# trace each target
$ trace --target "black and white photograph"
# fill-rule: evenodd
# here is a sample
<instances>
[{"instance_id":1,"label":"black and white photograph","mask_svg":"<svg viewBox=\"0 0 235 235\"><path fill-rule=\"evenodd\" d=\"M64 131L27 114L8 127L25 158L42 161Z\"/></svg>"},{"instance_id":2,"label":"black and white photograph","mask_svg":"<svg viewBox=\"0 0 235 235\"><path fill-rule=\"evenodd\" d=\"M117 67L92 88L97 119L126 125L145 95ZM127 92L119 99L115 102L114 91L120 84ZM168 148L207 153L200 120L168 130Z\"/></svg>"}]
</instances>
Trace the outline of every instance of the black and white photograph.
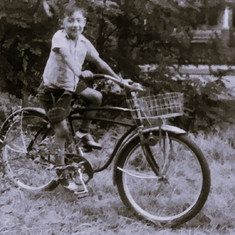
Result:
<instances>
[{"instance_id":1,"label":"black and white photograph","mask_svg":"<svg viewBox=\"0 0 235 235\"><path fill-rule=\"evenodd\" d=\"M235 0L0 0L0 235L235 235L235 44Z\"/></svg>"}]
</instances>

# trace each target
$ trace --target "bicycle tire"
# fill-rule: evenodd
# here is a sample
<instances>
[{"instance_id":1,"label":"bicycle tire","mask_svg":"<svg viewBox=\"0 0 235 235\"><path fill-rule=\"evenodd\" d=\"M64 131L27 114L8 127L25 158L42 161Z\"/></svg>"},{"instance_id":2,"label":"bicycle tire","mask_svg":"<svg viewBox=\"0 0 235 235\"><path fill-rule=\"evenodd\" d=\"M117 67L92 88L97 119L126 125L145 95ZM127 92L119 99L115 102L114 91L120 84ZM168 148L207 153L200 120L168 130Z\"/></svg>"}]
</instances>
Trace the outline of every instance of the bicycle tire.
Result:
<instances>
[{"instance_id":1,"label":"bicycle tire","mask_svg":"<svg viewBox=\"0 0 235 235\"><path fill-rule=\"evenodd\" d=\"M54 133L53 129L49 122L46 118L44 113L32 108L33 109L28 108L20 110L11 116L7 121L2 131L5 136L4 142L6 143L2 150L3 163L4 163L6 172L8 176L16 185L28 190L38 190L45 189L55 183L56 175L54 168L53 159L47 160L52 157L52 156L47 147L53 137ZM47 141L47 146L44 145Z\"/></svg>"},{"instance_id":2,"label":"bicycle tire","mask_svg":"<svg viewBox=\"0 0 235 235\"><path fill-rule=\"evenodd\" d=\"M186 135L179 135L172 133L162 132L161 136L162 142L160 142L159 132L155 131L151 133L157 138L156 145L152 146L145 143L141 146L139 135L132 139L122 150L120 154L121 158L116 162L116 181L118 190L123 203L128 207L134 210L137 214L159 226L173 227L186 222L194 217L203 207L208 197L210 189L210 172L208 164L202 152L197 145L190 140ZM149 162L143 155L143 146L144 152L153 155L158 167L161 171L165 166L165 175L161 175L157 176L153 172ZM168 154L168 167L166 164L166 159L163 153L166 149L167 142L172 154ZM147 136L150 132L145 134Z\"/></svg>"}]
</instances>

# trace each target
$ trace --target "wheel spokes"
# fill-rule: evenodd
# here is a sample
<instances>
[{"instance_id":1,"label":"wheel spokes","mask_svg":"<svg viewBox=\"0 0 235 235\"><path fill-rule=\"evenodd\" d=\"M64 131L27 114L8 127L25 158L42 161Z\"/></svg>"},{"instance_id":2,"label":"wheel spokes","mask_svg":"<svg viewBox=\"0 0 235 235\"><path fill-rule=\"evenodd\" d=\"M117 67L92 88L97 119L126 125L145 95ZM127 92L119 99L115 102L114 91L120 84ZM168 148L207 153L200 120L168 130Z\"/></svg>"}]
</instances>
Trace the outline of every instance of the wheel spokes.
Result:
<instances>
[{"instance_id":1,"label":"wheel spokes","mask_svg":"<svg viewBox=\"0 0 235 235\"><path fill-rule=\"evenodd\" d=\"M198 199L202 186L202 174L200 164L197 158L191 150L184 144L174 139L164 136L162 140L162 146L156 145L149 148L154 159L159 168L159 176L155 175L149 163L143 154L140 144L135 147L130 153L123 167L118 167L118 170L123 173L123 179L124 189L129 201L137 211L140 211L147 218L164 221L168 221L168 222L181 216L188 212L194 206Z\"/></svg>"},{"instance_id":2,"label":"wheel spokes","mask_svg":"<svg viewBox=\"0 0 235 235\"><path fill-rule=\"evenodd\" d=\"M135 178L150 179L159 179L157 180L161 179L161 177L153 175L151 176L152 175L141 174L143 173L138 173L134 171L128 170L124 170L123 168L117 167L117 169L125 173L130 176L137 177Z\"/></svg>"}]
</instances>

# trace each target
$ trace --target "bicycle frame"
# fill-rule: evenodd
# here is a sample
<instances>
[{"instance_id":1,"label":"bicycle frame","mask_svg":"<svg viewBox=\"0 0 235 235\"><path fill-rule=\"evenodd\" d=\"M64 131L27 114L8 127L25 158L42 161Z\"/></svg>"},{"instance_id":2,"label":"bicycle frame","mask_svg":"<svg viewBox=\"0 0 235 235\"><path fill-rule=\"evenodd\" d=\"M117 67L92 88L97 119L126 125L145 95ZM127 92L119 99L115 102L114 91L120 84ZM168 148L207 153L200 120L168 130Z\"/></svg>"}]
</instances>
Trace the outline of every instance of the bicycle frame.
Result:
<instances>
[{"instance_id":1,"label":"bicycle frame","mask_svg":"<svg viewBox=\"0 0 235 235\"><path fill-rule=\"evenodd\" d=\"M106 162L105 161L104 165L99 168L94 170L94 172L100 172L107 168L111 163L114 159L116 157L116 161L117 163L120 156L118 154L122 148L123 147L129 143L131 139L135 138L139 135L140 135L139 131L139 127L137 124L133 124L127 123L123 121L117 121L109 119L103 118L97 118L93 117L95 118L91 118L88 120L97 121L120 125L130 127L130 129L122 135L120 139L116 144L113 151ZM82 116L76 116L77 114L86 112L91 111L114 111L125 112L129 113L130 109L126 108L116 107L100 107L98 108L77 108L73 110L68 118L68 121L70 125L73 137L74 135L75 137L75 132L73 124L73 121L78 120L82 121L86 119ZM186 132L180 128L169 125L162 125L161 128L163 131L176 133L177 134L185 134ZM156 127L144 129L143 134L159 130L159 126L156 126ZM150 165L154 168L155 163L154 162L151 164L152 160L151 158L152 157L145 154L147 159L150 163Z\"/></svg>"},{"instance_id":2,"label":"bicycle frame","mask_svg":"<svg viewBox=\"0 0 235 235\"><path fill-rule=\"evenodd\" d=\"M117 143L112 153L107 162L101 168L96 170L95 172L99 172L107 168L113 160L120 147L123 143L126 138L137 128L136 124L127 123L123 121L116 121L111 119L99 118L92 118L89 120L103 122L120 125L130 127L130 129L125 133L123 135ZM73 110L67 119L71 129L72 135L75 136L75 131L73 123L76 120L81 121L86 119L82 116L76 116L77 114L90 111L92 110L95 111L101 110L99 111L114 111L125 112L129 112L129 109L125 108L115 107L98 107L100 108L95 108L91 109L87 108L77 108ZM3 139L5 134L6 128L13 120L15 116L19 115L23 112L28 113L30 112L36 114L34 115L40 114L42 118L44 115L47 120L46 115L46 114L44 109L35 107L25 107L27 108L22 108L16 111L9 116L4 122L1 127L0 132ZM5 146L5 142L3 146ZM37 136L36 134L35 139Z\"/></svg>"},{"instance_id":3,"label":"bicycle frame","mask_svg":"<svg viewBox=\"0 0 235 235\"><path fill-rule=\"evenodd\" d=\"M143 132L143 134L148 133L159 130L159 126L154 127L145 129L139 132L139 126L134 123L127 123L123 121L116 121L112 119L98 118L96 117L88 119L94 121L98 121L107 123L120 125L129 127L128 131L124 133L116 144L113 151L104 165L99 168L94 170L94 172L100 172L107 168L116 157L116 163L120 157L119 153L123 146L127 145L131 139L135 138ZM82 116L77 115L85 112L92 111L117 111L125 113L129 113L130 109L126 108L116 107L100 107L96 108L77 108L72 111L69 115L68 120L71 130L73 136L75 136L75 132L74 128L73 121L77 120L81 121L87 119ZM22 108L13 113L6 119L1 128L1 134L4 135L4 129L11 121L16 115L20 115L21 112L31 112L38 113L42 116L46 116L44 109L40 108L30 107ZM169 125L162 125L161 130L168 132L172 132L176 134L185 134L185 131L177 127ZM152 159L147 159L150 163ZM146 156L148 158L150 157L147 154ZM155 164L150 164L153 165Z\"/></svg>"},{"instance_id":4,"label":"bicycle frame","mask_svg":"<svg viewBox=\"0 0 235 235\"><path fill-rule=\"evenodd\" d=\"M116 144L113 151L106 162L105 161L104 165L99 168L94 170L94 172L100 172L107 168L111 163L117 154L119 150L124 143L124 140L127 140L131 133L136 132L138 126L135 124L127 123L123 121L116 121L111 119L101 118L96 118L96 117L88 119L83 117L84 116L76 116L77 114L86 112L91 111L110 111L110 112L114 111L118 111L123 113L128 112L126 113L130 112L130 110L126 108L116 107L101 107L97 108L77 108L73 110L68 118L68 120L71 130L73 136L75 136L75 132L73 122L77 120L81 121L84 120L89 120L102 122L124 126L130 127L128 131L124 133Z\"/></svg>"},{"instance_id":5,"label":"bicycle frame","mask_svg":"<svg viewBox=\"0 0 235 235\"><path fill-rule=\"evenodd\" d=\"M142 146L143 151L146 158L156 175L159 174L157 165L152 155L148 153L144 146L146 143L151 145L151 141L155 142L154 138L155 137L151 136L152 132L149 128L148 132L150 136L146 138L143 134L144 127L141 119L137 117L141 117L140 112L138 108L138 104L135 106L137 107L136 112L137 119L135 119L135 124L127 123L123 121L117 121L109 119L103 118L96 118L98 117L90 118L86 118L82 115L77 115L85 112L94 111L108 111L113 112L111 111L126 112L131 113L132 110L128 108L116 107L109 107L87 108L76 108L72 111L67 119L69 123L73 137L75 136L75 132L74 128L73 121L78 120L83 121L81 120L86 120L97 121L120 125L130 127L130 129L125 133L123 135L120 139L116 144L112 153L104 164L104 165L99 168L94 170L94 172L99 172L107 168L111 163L116 156L119 160L119 153L123 147L128 144L128 140L132 138L133 136L138 135L140 138L140 142ZM31 111L38 112L42 117L42 115L46 117L45 111L43 109L35 108L24 108L17 111L8 117L1 127L1 132L4 136L4 127L10 122L12 117L14 119L15 115L20 114L20 112L28 111L33 112ZM124 85L121 80L120 82L111 76L105 75L96 75L93 77L100 78L111 79L117 83L123 85L127 88L126 91L126 95L127 99L133 99L137 98L136 92L130 90L132 89L131 85L126 84ZM163 124L161 118L159 124L155 129L154 127L154 131L159 130L167 131L174 132L178 134L186 134L183 130L175 127ZM142 88L139 89L142 91ZM37 133L35 137L36 139ZM33 144L33 142L29 144Z\"/></svg>"}]
</instances>

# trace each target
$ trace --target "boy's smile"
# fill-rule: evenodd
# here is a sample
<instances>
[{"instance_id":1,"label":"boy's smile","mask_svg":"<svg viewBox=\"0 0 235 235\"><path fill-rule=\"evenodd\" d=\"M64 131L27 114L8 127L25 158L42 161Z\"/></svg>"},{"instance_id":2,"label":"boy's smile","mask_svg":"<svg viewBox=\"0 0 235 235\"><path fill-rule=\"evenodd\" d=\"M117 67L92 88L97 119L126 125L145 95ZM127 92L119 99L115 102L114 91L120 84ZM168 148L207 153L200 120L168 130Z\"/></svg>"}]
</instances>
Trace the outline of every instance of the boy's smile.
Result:
<instances>
[{"instance_id":1,"label":"boy's smile","mask_svg":"<svg viewBox=\"0 0 235 235\"><path fill-rule=\"evenodd\" d=\"M63 24L63 26L67 34L70 38L74 40L78 38L81 33L82 33L86 23L86 18L84 18L83 13L80 11L75 11L72 15L68 16L68 15L65 16L62 22Z\"/></svg>"}]
</instances>

